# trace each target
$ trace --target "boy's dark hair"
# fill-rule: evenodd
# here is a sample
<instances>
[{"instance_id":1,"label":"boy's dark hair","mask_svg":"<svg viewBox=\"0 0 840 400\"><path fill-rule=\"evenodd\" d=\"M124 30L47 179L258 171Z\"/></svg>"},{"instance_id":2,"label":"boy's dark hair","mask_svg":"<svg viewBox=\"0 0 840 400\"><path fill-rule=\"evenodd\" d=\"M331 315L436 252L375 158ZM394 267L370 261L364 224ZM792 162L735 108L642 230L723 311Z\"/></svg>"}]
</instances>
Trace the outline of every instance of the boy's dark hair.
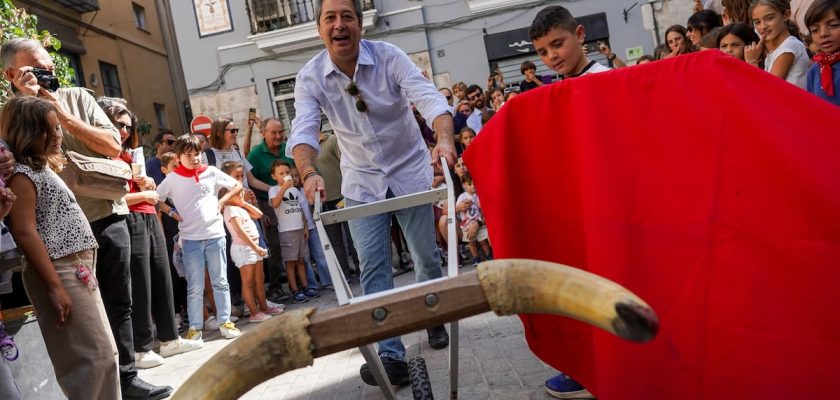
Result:
<instances>
[{"instance_id":1,"label":"boy's dark hair","mask_svg":"<svg viewBox=\"0 0 840 400\"><path fill-rule=\"evenodd\" d=\"M644 54L636 60L636 65L643 61L656 61L656 58L652 55L648 54Z\"/></svg>"},{"instance_id":2,"label":"boy's dark hair","mask_svg":"<svg viewBox=\"0 0 840 400\"><path fill-rule=\"evenodd\" d=\"M242 163L241 163L237 161L227 161L222 164L221 168L222 172L223 172L229 175L234 170L239 168L243 168Z\"/></svg>"},{"instance_id":3,"label":"boy's dark hair","mask_svg":"<svg viewBox=\"0 0 840 400\"><path fill-rule=\"evenodd\" d=\"M52 131L47 116L49 112L56 112L56 108L50 102L34 96L16 96L7 102L2 109L2 115L0 115L0 134L6 141L10 151L14 154L16 161L37 170L41 170L48 165L48 157L44 152L55 140L55 136ZM46 136L46 142L40 141Z\"/></svg>"},{"instance_id":4,"label":"boy's dark hair","mask_svg":"<svg viewBox=\"0 0 840 400\"><path fill-rule=\"evenodd\" d=\"M473 136L476 136L475 130L471 128L468 126L464 126L459 132L459 136L463 133L468 131L468 132L472 133Z\"/></svg>"},{"instance_id":5,"label":"boy's dark hair","mask_svg":"<svg viewBox=\"0 0 840 400\"><path fill-rule=\"evenodd\" d=\"M810 31L810 26L816 24L827 16L832 10L839 19L840 17L840 0L815 0L808 8L805 14L804 21Z\"/></svg>"},{"instance_id":6,"label":"boy's dark hair","mask_svg":"<svg viewBox=\"0 0 840 400\"><path fill-rule=\"evenodd\" d=\"M178 155L184 154L189 151L194 151L198 154L200 154L202 150L201 142L199 140L194 134L185 134L180 136L176 139L175 148L175 153Z\"/></svg>"},{"instance_id":7,"label":"boy's dark hair","mask_svg":"<svg viewBox=\"0 0 840 400\"><path fill-rule=\"evenodd\" d=\"M730 34L734 35L741 39L745 44L756 43L760 40L759 36L755 32L750 26L741 22L730 24L724 27L719 31L716 42L716 47L720 48L720 44L723 38Z\"/></svg>"},{"instance_id":8,"label":"boy's dark hair","mask_svg":"<svg viewBox=\"0 0 840 400\"><path fill-rule=\"evenodd\" d=\"M272 162L272 163L270 167L270 174L273 174L276 168L280 166L284 166L288 167L291 172L291 165L287 162L281 159L277 159Z\"/></svg>"},{"instance_id":9,"label":"boy's dark hair","mask_svg":"<svg viewBox=\"0 0 840 400\"><path fill-rule=\"evenodd\" d=\"M529 29L529 35L531 42L548 34L553 28L557 28L574 33L579 25L577 21L565 7L559 6L550 6L541 10L535 17Z\"/></svg>"},{"instance_id":10,"label":"boy's dark hair","mask_svg":"<svg viewBox=\"0 0 840 400\"><path fill-rule=\"evenodd\" d=\"M522 75L524 75L526 71L531 69L536 70L536 66L532 61L528 60L526 60L521 64L520 71Z\"/></svg>"},{"instance_id":11,"label":"boy's dark hair","mask_svg":"<svg viewBox=\"0 0 840 400\"><path fill-rule=\"evenodd\" d=\"M160 161L162 166L168 166L173 160L177 160L178 156L173 152L166 152L160 156Z\"/></svg>"},{"instance_id":12,"label":"boy's dark hair","mask_svg":"<svg viewBox=\"0 0 840 400\"><path fill-rule=\"evenodd\" d=\"M473 179L468 171L466 173L465 171L461 177L461 183L464 184L470 183L471 184L473 183Z\"/></svg>"}]
</instances>

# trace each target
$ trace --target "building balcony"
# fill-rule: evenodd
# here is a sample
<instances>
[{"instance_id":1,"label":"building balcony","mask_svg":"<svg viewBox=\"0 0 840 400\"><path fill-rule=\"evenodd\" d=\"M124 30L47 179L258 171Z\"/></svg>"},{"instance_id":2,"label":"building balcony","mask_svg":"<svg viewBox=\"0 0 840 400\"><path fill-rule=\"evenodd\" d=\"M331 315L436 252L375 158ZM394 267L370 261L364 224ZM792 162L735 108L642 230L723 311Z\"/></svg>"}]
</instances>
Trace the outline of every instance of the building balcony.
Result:
<instances>
[{"instance_id":1,"label":"building balcony","mask_svg":"<svg viewBox=\"0 0 840 400\"><path fill-rule=\"evenodd\" d=\"M58 3L79 13L83 13L100 10L99 1L97 0L54 0Z\"/></svg>"},{"instance_id":2,"label":"building balcony","mask_svg":"<svg viewBox=\"0 0 840 400\"><path fill-rule=\"evenodd\" d=\"M315 47L321 45L316 26L316 20L314 0L247 0L246 4L251 22L252 35L247 38L255 43L261 50L271 50L277 53L285 53ZM362 26L363 30L372 29L375 25L377 13L373 0L362 0L363 10Z\"/></svg>"},{"instance_id":3,"label":"building balcony","mask_svg":"<svg viewBox=\"0 0 840 400\"><path fill-rule=\"evenodd\" d=\"M258 34L287 28L315 21L317 17L315 14L315 1L311 0L247 0L247 4L251 25L251 30L252 34ZM362 0L363 11L368 11L376 9L372 0Z\"/></svg>"}]
</instances>

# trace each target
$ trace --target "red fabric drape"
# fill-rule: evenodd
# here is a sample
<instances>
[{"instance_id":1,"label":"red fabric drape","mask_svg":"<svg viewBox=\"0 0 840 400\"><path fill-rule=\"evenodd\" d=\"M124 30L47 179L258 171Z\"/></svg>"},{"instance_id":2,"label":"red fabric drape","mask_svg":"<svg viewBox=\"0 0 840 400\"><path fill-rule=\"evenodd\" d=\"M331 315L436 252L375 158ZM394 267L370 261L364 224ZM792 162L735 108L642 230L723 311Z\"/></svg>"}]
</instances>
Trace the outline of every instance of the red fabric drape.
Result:
<instances>
[{"instance_id":1,"label":"red fabric drape","mask_svg":"<svg viewBox=\"0 0 840 400\"><path fill-rule=\"evenodd\" d=\"M575 266L616 281L644 298L657 312L661 325L660 335L648 345L628 343L582 323L548 315L522 316L528 343L537 356L580 381L601 399L759 399L840 398L840 287L840 109L796 87L733 58L710 51L573 79L530 91L510 101L484 128L465 154L466 164L475 180L496 258L534 258Z\"/></svg>"}]
</instances>

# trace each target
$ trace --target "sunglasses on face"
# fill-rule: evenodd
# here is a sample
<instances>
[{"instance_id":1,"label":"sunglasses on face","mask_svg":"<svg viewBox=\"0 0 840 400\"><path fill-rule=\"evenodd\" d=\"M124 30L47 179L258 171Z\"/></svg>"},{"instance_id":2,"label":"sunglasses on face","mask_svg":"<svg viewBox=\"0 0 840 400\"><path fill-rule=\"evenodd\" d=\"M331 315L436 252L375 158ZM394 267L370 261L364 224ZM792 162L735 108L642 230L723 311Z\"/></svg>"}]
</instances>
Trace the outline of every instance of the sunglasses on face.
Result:
<instances>
[{"instance_id":1,"label":"sunglasses on face","mask_svg":"<svg viewBox=\"0 0 840 400\"><path fill-rule=\"evenodd\" d=\"M360 112L367 112L368 110L367 104L365 103L359 90L354 81L351 81L349 85L348 85L346 89L349 94L357 98L357 100L355 104L355 108Z\"/></svg>"},{"instance_id":2,"label":"sunglasses on face","mask_svg":"<svg viewBox=\"0 0 840 400\"><path fill-rule=\"evenodd\" d=\"M117 130L121 130L125 129L128 133L133 133L135 129L133 125L127 125L121 122L116 122L114 125Z\"/></svg>"},{"instance_id":3,"label":"sunglasses on face","mask_svg":"<svg viewBox=\"0 0 840 400\"><path fill-rule=\"evenodd\" d=\"M478 94L474 95L468 95L467 99L473 101L478 99L482 97L482 95L481 94Z\"/></svg>"},{"instance_id":4,"label":"sunglasses on face","mask_svg":"<svg viewBox=\"0 0 840 400\"><path fill-rule=\"evenodd\" d=\"M160 144L161 143L165 143L170 146L175 144L176 141L173 139L167 139L165 140L161 140Z\"/></svg>"},{"instance_id":5,"label":"sunglasses on face","mask_svg":"<svg viewBox=\"0 0 840 400\"><path fill-rule=\"evenodd\" d=\"M239 130L238 128L234 128L232 129L227 129L224 131L228 131L235 135L236 134L238 134Z\"/></svg>"}]
</instances>

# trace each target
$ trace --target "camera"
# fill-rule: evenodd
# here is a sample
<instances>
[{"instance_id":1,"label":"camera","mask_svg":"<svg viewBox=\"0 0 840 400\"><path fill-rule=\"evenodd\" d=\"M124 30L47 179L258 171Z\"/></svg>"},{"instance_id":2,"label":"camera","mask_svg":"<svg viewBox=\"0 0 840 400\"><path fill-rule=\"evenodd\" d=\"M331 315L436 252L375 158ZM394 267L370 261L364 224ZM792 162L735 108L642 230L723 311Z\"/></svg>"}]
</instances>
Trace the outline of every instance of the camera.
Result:
<instances>
[{"instance_id":1,"label":"camera","mask_svg":"<svg viewBox=\"0 0 840 400\"><path fill-rule=\"evenodd\" d=\"M54 92L58 90L60 86L58 79L52 71L36 68L34 68L28 72L31 72L36 78L39 86L51 92Z\"/></svg>"}]
</instances>

